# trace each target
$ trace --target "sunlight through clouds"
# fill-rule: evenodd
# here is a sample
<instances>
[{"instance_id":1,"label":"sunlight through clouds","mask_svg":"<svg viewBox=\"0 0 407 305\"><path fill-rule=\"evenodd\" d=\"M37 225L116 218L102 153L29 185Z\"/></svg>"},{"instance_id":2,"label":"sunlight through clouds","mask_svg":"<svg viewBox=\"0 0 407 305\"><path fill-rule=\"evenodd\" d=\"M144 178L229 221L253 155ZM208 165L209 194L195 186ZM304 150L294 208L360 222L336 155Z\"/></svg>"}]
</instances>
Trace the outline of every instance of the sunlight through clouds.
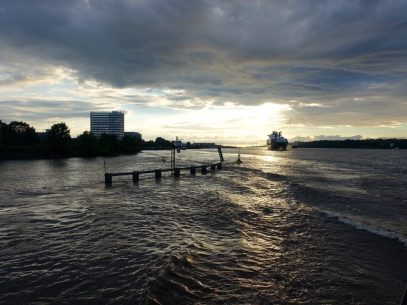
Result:
<instances>
[{"instance_id":1,"label":"sunlight through clouds","mask_svg":"<svg viewBox=\"0 0 407 305\"><path fill-rule=\"evenodd\" d=\"M143 133L147 139L182 133L189 139L225 140L238 142L261 141L274 129L280 129L288 138L318 136L322 130L345 136L383 137L406 136L407 110L406 95L407 53L405 12L407 8L406 1L376 1L340 2L332 0L322 1L258 1L254 4L242 0L230 1L176 1L172 2L112 0L94 1L21 1L3 0L0 6L0 102L3 121L21 120L42 128L48 121L61 120L71 126L74 136L88 129L89 111L126 110L126 129Z\"/></svg>"}]
</instances>

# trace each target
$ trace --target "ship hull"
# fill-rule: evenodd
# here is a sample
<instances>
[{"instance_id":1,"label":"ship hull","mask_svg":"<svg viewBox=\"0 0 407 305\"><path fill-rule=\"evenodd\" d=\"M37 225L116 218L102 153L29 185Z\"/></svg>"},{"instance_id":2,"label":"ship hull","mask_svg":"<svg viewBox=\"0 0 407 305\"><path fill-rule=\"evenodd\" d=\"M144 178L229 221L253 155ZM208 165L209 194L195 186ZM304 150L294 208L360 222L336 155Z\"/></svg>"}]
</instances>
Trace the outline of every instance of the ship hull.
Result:
<instances>
[{"instance_id":1,"label":"ship hull","mask_svg":"<svg viewBox=\"0 0 407 305\"><path fill-rule=\"evenodd\" d=\"M277 143L273 142L267 145L269 151L270 150L275 150L279 151L283 150L287 150L287 147L288 143Z\"/></svg>"}]
</instances>

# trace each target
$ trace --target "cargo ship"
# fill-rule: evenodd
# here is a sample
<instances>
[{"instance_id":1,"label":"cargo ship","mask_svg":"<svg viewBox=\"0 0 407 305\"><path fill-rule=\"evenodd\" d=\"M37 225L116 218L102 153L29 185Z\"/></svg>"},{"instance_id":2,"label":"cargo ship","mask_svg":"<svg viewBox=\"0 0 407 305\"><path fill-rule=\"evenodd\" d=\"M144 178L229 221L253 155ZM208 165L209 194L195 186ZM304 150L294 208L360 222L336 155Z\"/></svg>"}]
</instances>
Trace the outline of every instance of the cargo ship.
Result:
<instances>
[{"instance_id":1,"label":"cargo ship","mask_svg":"<svg viewBox=\"0 0 407 305\"><path fill-rule=\"evenodd\" d=\"M270 150L286 150L288 145L288 140L284 137L282 136L282 132L273 131L272 134L268 135L269 138L267 140L267 148Z\"/></svg>"}]
</instances>

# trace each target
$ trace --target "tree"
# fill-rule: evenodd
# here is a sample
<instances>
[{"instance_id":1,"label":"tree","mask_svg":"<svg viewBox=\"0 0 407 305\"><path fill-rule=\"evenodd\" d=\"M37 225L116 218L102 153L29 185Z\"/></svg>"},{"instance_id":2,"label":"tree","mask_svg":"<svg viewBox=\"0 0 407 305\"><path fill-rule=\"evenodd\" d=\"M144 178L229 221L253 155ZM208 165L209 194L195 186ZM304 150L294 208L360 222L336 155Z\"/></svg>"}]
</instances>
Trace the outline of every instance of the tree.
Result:
<instances>
[{"instance_id":1,"label":"tree","mask_svg":"<svg viewBox=\"0 0 407 305\"><path fill-rule=\"evenodd\" d=\"M118 143L116 135L112 135L104 133L100 137L98 141L100 152L104 155L112 155L117 154L118 150Z\"/></svg>"},{"instance_id":2,"label":"tree","mask_svg":"<svg viewBox=\"0 0 407 305\"><path fill-rule=\"evenodd\" d=\"M86 157L94 156L98 154L98 143L97 139L94 135L87 131L86 131L77 137L76 143L77 151L80 156L88 156Z\"/></svg>"},{"instance_id":3,"label":"tree","mask_svg":"<svg viewBox=\"0 0 407 305\"><path fill-rule=\"evenodd\" d=\"M7 124L4 124L0 119L0 146L4 146L3 145L5 141L6 128L8 128Z\"/></svg>"},{"instance_id":4,"label":"tree","mask_svg":"<svg viewBox=\"0 0 407 305\"><path fill-rule=\"evenodd\" d=\"M38 138L34 128L32 127L28 124L24 122L14 121L12 121L9 125L10 128L12 132L12 140L13 144L18 145L32 145L38 142Z\"/></svg>"},{"instance_id":5,"label":"tree","mask_svg":"<svg viewBox=\"0 0 407 305\"><path fill-rule=\"evenodd\" d=\"M155 141L155 144L156 148L162 149L165 148L172 148L173 146L171 142L172 141L169 141L161 137L157 137Z\"/></svg>"},{"instance_id":6,"label":"tree","mask_svg":"<svg viewBox=\"0 0 407 305\"><path fill-rule=\"evenodd\" d=\"M47 141L50 152L60 154L67 154L69 153L68 149L68 145L69 145L71 141L70 130L66 124L62 122L52 125L51 127L47 134Z\"/></svg>"},{"instance_id":7,"label":"tree","mask_svg":"<svg viewBox=\"0 0 407 305\"><path fill-rule=\"evenodd\" d=\"M138 138L129 136L124 136L121 141L121 152L126 153L135 153L135 152L139 151L139 143Z\"/></svg>"}]
</instances>

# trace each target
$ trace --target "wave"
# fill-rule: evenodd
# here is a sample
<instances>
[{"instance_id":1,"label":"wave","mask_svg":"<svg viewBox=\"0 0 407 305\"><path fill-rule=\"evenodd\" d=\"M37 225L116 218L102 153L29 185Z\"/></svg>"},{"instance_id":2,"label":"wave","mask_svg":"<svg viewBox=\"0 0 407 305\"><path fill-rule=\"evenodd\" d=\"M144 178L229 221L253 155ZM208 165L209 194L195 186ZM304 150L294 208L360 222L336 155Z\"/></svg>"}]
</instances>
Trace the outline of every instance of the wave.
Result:
<instances>
[{"instance_id":1,"label":"wave","mask_svg":"<svg viewBox=\"0 0 407 305\"><path fill-rule=\"evenodd\" d=\"M324 214L329 217L334 218L341 222L352 226L360 230L364 230L379 236L390 239L397 240L402 243L407 247L407 237L399 233L393 232L383 228L370 224L365 223L355 220L336 212L328 211L319 208L315 208Z\"/></svg>"}]
</instances>

